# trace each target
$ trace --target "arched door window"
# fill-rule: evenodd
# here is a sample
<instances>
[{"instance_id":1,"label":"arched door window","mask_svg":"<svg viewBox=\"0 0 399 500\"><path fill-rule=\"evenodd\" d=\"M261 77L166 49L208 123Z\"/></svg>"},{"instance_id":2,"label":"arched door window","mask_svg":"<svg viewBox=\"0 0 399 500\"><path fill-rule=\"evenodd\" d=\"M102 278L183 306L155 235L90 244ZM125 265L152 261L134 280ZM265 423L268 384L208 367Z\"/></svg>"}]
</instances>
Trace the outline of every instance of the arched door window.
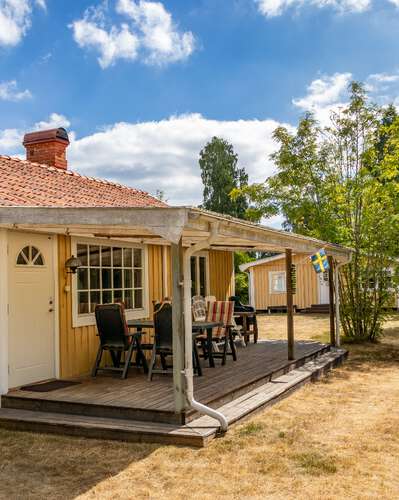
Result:
<instances>
[{"instance_id":1,"label":"arched door window","mask_svg":"<svg viewBox=\"0 0 399 500\"><path fill-rule=\"evenodd\" d=\"M16 264L19 266L44 266L44 259L42 254L38 248L32 245L28 245L23 248L18 254Z\"/></svg>"}]
</instances>

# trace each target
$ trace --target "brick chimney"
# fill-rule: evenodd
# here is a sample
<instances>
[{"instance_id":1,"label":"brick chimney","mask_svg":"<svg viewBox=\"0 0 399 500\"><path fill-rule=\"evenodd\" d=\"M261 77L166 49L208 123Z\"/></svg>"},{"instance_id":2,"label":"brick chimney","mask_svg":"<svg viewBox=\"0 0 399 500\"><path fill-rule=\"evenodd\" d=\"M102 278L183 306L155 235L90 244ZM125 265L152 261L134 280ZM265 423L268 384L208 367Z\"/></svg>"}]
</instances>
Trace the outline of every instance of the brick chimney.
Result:
<instances>
[{"instance_id":1,"label":"brick chimney","mask_svg":"<svg viewBox=\"0 0 399 500\"><path fill-rule=\"evenodd\" d=\"M46 164L58 168L66 170L67 168L66 149L69 144L69 140L67 132L63 127L55 129L33 132L25 134L23 144L26 149L26 158L28 161Z\"/></svg>"}]
</instances>

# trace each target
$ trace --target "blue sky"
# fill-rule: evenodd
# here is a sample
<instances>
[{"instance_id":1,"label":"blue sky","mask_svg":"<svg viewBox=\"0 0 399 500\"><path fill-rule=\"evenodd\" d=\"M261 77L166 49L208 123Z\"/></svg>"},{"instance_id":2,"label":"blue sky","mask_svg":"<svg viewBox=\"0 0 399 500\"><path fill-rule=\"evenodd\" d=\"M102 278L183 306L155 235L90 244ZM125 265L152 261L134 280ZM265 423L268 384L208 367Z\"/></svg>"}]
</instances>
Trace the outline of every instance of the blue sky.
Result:
<instances>
[{"instance_id":1,"label":"blue sky","mask_svg":"<svg viewBox=\"0 0 399 500\"><path fill-rule=\"evenodd\" d=\"M327 120L330 109L346 101L346 86L352 78L366 82L373 97L381 102L395 101L399 87L398 41L399 23L399 0L165 0L158 2L139 0L0 0L0 154L23 154L20 144L22 134L28 130L63 125L70 131L72 140L68 153L71 168L86 174L106 177L154 192L162 188L172 204L195 204L201 201L201 185L197 162L199 149L214 135L221 135L232 142L252 181L262 180L274 170L267 156L273 151L272 130L281 123L294 126L305 109L313 109L320 120Z\"/></svg>"}]
</instances>

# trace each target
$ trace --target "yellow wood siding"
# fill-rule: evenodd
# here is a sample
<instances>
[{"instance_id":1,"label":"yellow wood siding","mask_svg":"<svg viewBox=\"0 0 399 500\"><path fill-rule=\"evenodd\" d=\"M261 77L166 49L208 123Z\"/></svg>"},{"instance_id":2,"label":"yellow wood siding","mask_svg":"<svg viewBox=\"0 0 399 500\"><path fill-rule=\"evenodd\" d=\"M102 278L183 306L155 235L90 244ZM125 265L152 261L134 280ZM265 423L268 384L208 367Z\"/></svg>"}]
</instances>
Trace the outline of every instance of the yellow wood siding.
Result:
<instances>
[{"instance_id":1,"label":"yellow wood siding","mask_svg":"<svg viewBox=\"0 0 399 500\"><path fill-rule=\"evenodd\" d=\"M71 275L66 273L65 262L71 255L71 238L67 236L58 236L59 293L60 377L71 377L89 373L92 367L98 347L98 339L96 335L96 329L94 325L73 328L72 323L72 292ZM149 311L151 315L153 301L158 301L162 299L166 287L167 295L171 296L171 285L172 281L170 259L170 248L165 248L166 253L167 269L163 273L163 251L161 246L149 245L148 250ZM224 299L231 295L233 288L233 265L232 254L227 252L210 251L209 256L210 278L210 293L220 299ZM148 331L144 342L150 342ZM164 278L167 278L167 286L164 285ZM69 292L64 288L69 286Z\"/></svg>"},{"instance_id":2,"label":"yellow wood siding","mask_svg":"<svg viewBox=\"0 0 399 500\"><path fill-rule=\"evenodd\" d=\"M224 300L233 295L234 287L234 268L233 253L226 251L217 251L211 250L209 253L209 264L210 286L210 295L214 295L219 300Z\"/></svg>"},{"instance_id":3,"label":"yellow wood siding","mask_svg":"<svg viewBox=\"0 0 399 500\"><path fill-rule=\"evenodd\" d=\"M98 340L95 326L88 326L73 328L72 323L72 298L71 275L67 274L65 270L65 262L71 255L71 241L70 237L64 236L58 236L58 245L59 283L60 356L60 377L71 377L76 376L90 372L93 364L98 347ZM151 312L152 308L152 301L161 299L163 297L162 266L162 248L154 245L148 245L148 252L149 298ZM65 286L70 286L70 292L65 292Z\"/></svg>"},{"instance_id":4,"label":"yellow wood siding","mask_svg":"<svg viewBox=\"0 0 399 500\"><path fill-rule=\"evenodd\" d=\"M274 271L285 271L285 260L284 259L274 261L253 267L255 295L255 307L261 310L270 307L286 306L286 293L269 293L269 272ZM306 308L318 303L318 288L317 275L314 271L310 262L307 260L306 255L299 254L293 256L293 262L296 266L297 278L297 289L294 298L294 305L301 309Z\"/></svg>"}]
</instances>

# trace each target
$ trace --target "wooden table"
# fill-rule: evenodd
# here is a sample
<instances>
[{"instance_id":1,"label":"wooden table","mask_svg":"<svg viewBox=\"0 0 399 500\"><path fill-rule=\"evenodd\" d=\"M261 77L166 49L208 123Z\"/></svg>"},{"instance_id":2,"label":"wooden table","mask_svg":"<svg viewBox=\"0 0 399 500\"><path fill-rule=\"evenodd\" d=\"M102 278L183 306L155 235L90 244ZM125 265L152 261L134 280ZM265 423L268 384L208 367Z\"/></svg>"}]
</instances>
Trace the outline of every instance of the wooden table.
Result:
<instances>
[{"instance_id":1,"label":"wooden table","mask_svg":"<svg viewBox=\"0 0 399 500\"><path fill-rule=\"evenodd\" d=\"M193 333L193 337L196 337L205 332L207 333L207 348L209 360L209 367L215 367L215 365L212 350L212 332L213 328L217 327L222 326L222 322L197 321L193 321L192 326ZM153 320L139 320L128 320L127 323L129 328L136 328L138 333L141 333L143 329L149 329L154 328L154 324Z\"/></svg>"},{"instance_id":2,"label":"wooden table","mask_svg":"<svg viewBox=\"0 0 399 500\"><path fill-rule=\"evenodd\" d=\"M242 334L246 343L248 343L250 338L250 334L254 334L254 343L257 343L258 339L258 332L257 319L256 312L252 311L234 311L234 318L242 318ZM253 318L253 330L248 328L248 318Z\"/></svg>"}]
</instances>

